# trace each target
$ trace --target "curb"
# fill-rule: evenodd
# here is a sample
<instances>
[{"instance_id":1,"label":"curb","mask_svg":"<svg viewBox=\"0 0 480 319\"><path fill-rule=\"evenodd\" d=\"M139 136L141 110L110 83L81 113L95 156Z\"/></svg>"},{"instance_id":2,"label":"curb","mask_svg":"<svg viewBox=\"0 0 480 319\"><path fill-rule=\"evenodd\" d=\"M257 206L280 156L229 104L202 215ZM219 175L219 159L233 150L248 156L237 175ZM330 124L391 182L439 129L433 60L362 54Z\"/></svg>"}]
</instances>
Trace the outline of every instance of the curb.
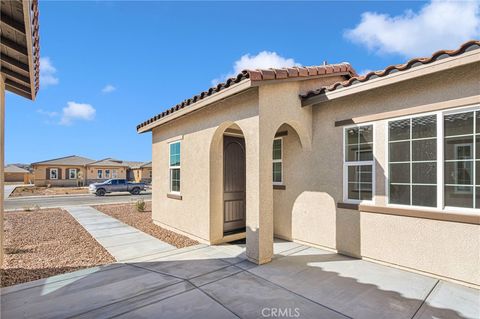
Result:
<instances>
[{"instance_id":1,"label":"curb","mask_svg":"<svg viewBox=\"0 0 480 319\"><path fill-rule=\"evenodd\" d=\"M119 202L111 202L99 203L79 204L60 205L48 206L40 206L39 210L40 209L60 208L64 209L65 207L78 206L88 206L90 207L102 205L109 205L128 204L132 202L128 201L121 201ZM5 209L4 212L8 212L25 211L25 209L23 208L14 208L12 209ZM150 199L144 199L145 202L149 202L153 200Z\"/></svg>"}]
</instances>

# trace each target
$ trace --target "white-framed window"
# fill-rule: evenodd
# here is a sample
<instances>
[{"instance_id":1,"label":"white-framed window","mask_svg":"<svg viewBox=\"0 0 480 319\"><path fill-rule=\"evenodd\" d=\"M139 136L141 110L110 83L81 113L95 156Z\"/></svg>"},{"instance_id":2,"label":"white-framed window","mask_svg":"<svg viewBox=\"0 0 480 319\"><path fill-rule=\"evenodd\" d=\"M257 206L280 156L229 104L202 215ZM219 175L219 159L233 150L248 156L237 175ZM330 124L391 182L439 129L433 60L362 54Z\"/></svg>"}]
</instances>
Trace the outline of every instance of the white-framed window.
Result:
<instances>
[{"instance_id":1,"label":"white-framed window","mask_svg":"<svg viewBox=\"0 0 480 319\"><path fill-rule=\"evenodd\" d=\"M444 184L443 195L444 207L457 207L469 209L480 209L480 107L477 108L448 112L443 115L443 120L444 170Z\"/></svg>"},{"instance_id":2,"label":"white-framed window","mask_svg":"<svg viewBox=\"0 0 480 319\"><path fill-rule=\"evenodd\" d=\"M58 169L56 168L51 168L49 172L49 175L50 179L54 180L58 179Z\"/></svg>"},{"instance_id":3,"label":"white-framed window","mask_svg":"<svg viewBox=\"0 0 480 319\"><path fill-rule=\"evenodd\" d=\"M110 169L106 169L105 172L105 178L109 179L110 177Z\"/></svg>"},{"instance_id":4,"label":"white-framed window","mask_svg":"<svg viewBox=\"0 0 480 319\"><path fill-rule=\"evenodd\" d=\"M181 142L177 141L169 144L169 165L170 187L170 192L175 193L180 193L180 172L181 154L180 150Z\"/></svg>"},{"instance_id":5,"label":"white-framed window","mask_svg":"<svg viewBox=\"0 0 480 319\"><path fill-rule=\"evenodd\" d=\"M389 187L388 191L389 197L389 204L396 204L413 206L432 207L437 207L437 115L427 115L425 116L418 116L394 120L388 122L388 153Z\"/></svg>"},{"instance_id":6,"label":"white-framed window","mask_svg":"<svg viewBox=\"0 0 480 319\"><path fill-rule=\"evenodd\" d=\"M279 137L281 138L276 138L273 140L272 169L273 184L275 184L279 185L283 184L283 138Z\"/></svg>"},{"instance_id":7,"label":"white-framed window","mask_svg":"<svg viewBox=\"0 0 480 319\"><path fill-rule=\"evenodd\" d=\"M368 202L372 202L374 193L374 162L373 151L374 143L373 124L367 124L363 125L344 127L344 147L343 170L344 182L343 180L344 192L344 201L353 203Z\"/></svg>"},{"instance_id":8,"label":"white-framed window","mask_svg":"<svg viewBox=\"0 0 480 319\"><path fill-rule=\"evenodd\" d=\"M97 177L98 179L102 179L103 177L103 170L99 169L97 171Z\"/></svg>"},{"instance_id":9,"label":"white-framed window","mask_svg":"<svg viewBox=\"0 0 480 319\"><path fill-rule=\"evenodd\" d=\"M71 179L77 179L77 169L71 168L68 171L68 178Z\"/></svg>"},{"instance_id":10,"label":"white-framed window","mask_svg":"<svg viewBox=\"0 0 480 319\"><path fill-rule=\"evenodd\" d=\"M435 112L390 120L387 125L388 135L388 142L387 158L388 162L387 185L388 203L394 205L405 205L426 208L432 208L448 211L452 209L479 212L480 204L480 107L476 106Z\"/></svg>"},{"instance_id":11,"label":"white-framed window","mask_svg":"<svg viewBox=\"0 0 480 319\"><path fill-rule=\"evenodd\" d=\"M115 169L113 169L112 172L112 178L114 178L114 179L118 177L118 171Z\"/></svg>"}]
</instances>

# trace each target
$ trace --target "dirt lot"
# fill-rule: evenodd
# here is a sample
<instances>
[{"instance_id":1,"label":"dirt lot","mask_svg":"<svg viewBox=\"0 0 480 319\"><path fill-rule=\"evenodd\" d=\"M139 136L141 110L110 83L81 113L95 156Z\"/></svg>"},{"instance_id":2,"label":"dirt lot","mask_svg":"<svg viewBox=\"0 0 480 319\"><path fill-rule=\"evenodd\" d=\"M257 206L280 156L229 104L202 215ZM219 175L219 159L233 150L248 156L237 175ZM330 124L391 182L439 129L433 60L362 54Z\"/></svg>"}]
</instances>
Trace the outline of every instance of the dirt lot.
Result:
<instances>
[{"instance_id":1,"label":"dirt lot","mask_svg":"<svg viewBox=\"0 0 480 319\"><path fill-rule=\"evenodd\" d=\"M115 262L114 258L86 232L82 226L68 213L60 209L44 209L31 212L5 212L5 252L3 265L0 271L2 287L30 281L89 267Z\"/></svg>"},{"instance_id":2,"label":"dirt lot","mask_svg":"<svg viewBox=\"0 0 480 319\"><path fill-rule=\"evenodd\" d=\"M145 212L138 212L136 209L134 204L121 204L103 205L93 206L98 210L115 218L150 235L179 248L190 246L198 244L198 242L187 237L165 229L153 223L151 217L151 202L146 202Z\"/></svg>"},{"instance_id":3,"label":"dirt lot","mask_svg":"<svg viewBox=\"0 0 480 319\"><path fill-rule=\"evenodd\" d=\"M24 187L19 187L15 188L14 192L9 197L33 196L48 195L58 195L81 194L88 194L88 187L49 187L29 186Z\"/></svg>"}]
</instances>

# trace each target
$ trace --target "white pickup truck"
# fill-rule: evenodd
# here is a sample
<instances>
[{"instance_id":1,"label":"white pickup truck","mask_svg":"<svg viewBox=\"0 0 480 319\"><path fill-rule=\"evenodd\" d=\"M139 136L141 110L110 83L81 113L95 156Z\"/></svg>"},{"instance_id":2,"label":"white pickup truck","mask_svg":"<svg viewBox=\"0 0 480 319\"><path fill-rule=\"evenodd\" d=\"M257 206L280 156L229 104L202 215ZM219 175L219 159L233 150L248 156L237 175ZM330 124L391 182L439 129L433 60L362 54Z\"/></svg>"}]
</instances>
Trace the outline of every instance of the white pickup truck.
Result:
<instances>
[{"instance_id":1,"label":"white pickup truck","mask_svg":"<svg viewBox=\"0 0 480 319\"><path fill-rule=\"evenodd\" d=\"M110 179L100 183L94 183L89 185L89 192L98 196L103 196L108 193L119 192L129 192L133 195L138 195L142 191L146 189L145 183L137 183L129 182L124 179Z\"/></svg>"}]
</instances>

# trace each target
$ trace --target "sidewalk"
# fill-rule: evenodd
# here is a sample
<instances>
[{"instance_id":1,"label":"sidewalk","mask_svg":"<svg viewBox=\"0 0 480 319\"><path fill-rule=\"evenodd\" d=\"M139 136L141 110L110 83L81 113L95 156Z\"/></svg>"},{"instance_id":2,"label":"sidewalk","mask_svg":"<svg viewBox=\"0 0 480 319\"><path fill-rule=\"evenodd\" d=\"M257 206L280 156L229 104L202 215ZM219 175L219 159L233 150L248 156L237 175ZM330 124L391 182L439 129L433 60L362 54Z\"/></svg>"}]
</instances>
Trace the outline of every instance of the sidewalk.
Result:
<instances>
[{"instance_id":1,"label":"sidewalk","mask_svg":"<svg viewBox=\"0 0 480 319\"><path fill-rule=\"evenodd\" d=\"M116 219L104 214L93 208L88 206L69 206L63 208L71 214L117 261L124 261L155 254L176 249L177 248L145 233L135 228L125 224Z\"/></svg>"}]
</instances>

